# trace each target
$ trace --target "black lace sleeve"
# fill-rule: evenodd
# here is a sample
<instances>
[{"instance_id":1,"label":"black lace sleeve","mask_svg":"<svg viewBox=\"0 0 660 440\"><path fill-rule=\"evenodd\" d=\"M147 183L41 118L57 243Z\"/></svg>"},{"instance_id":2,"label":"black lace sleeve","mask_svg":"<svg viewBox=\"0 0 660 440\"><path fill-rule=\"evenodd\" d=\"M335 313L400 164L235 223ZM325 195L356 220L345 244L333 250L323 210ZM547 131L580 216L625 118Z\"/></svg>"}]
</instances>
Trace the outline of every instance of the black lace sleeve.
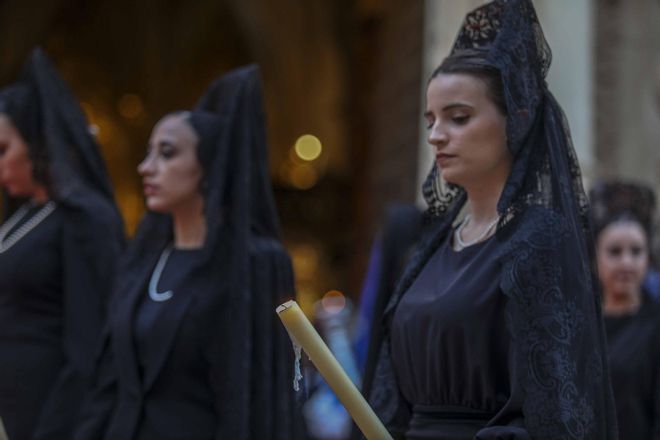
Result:
<instances>
[{"instance_id":1,"label":"black lace sleeve","mask_svg":"<svg viewBox=\"0 0 660 440\"><path fill-rule=\"evenodd\" d=\"M506 314L507 323L512 339L511 370L517 372L512 377L512 401L519 402L525 429L533 439L607 439L614 435L609 429L614 418L607 368L599 301L592 288L589 268L584 266L582 256L576 255L570 227L557 214L542 208L531 208L526 218L521 221L504 252L501 288L508 299Z\"/></svg>"}]
</instances>

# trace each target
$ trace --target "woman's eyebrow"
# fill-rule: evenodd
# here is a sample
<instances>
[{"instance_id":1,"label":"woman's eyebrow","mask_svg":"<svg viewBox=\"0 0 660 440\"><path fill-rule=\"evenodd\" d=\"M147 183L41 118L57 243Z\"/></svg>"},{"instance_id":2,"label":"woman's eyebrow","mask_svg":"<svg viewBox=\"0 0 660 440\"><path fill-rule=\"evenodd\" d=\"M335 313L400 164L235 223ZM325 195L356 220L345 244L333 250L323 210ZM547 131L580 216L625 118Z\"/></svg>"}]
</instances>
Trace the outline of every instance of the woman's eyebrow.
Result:
<instances>
[{"instance_id":1,"label":"woman's eyebrow","mask_svg":"<svg viewBox=\"0 0 660 440\"><path fill-rule=\"evenodd\" d=\"M442 108L442 111L445 111L453 109L453 108L462 107L474 108L473 106L467 103L463 102L453 102L449 104L448 104Z\"/></svg>"}]
</instances>

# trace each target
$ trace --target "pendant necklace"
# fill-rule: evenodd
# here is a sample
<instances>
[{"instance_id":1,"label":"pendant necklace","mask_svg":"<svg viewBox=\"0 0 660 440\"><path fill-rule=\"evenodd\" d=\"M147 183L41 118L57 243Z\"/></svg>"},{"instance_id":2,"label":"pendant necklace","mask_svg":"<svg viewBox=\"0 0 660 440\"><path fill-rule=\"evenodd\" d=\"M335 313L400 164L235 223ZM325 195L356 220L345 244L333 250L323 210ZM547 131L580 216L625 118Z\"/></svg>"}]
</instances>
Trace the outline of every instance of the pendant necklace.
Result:
<instances>
[{"instance_id":1,"label":"pendant necklace","mask_svg":"<svg viewBox=\"0 0 660 440\"><path fill-rule=\"evenodd\" d=\"M162 274L162 272L172 251L172 245L170 244L163 250L154 270L151 277L148 288L149 297L156 302L161 302L169 300L173 295L173 291L169 290L162 292L157 292L158 283Z\"/></svg>"},{"instance_id":2,"label":"pendant necklace","mask_svg":"<svg viewBox=\"0 0 660 440\"><path fill-rule=\"evenodd\" d=\"M0 228L0 253L4 253L35 228L55 210L56 206L56 202L49 201L31 218L21 226L12 234L7 239L7 236L10 232L27 214L33 205L29 204L25 204L18 209Z\"/></svg>"},{"instance_id":3,"label":"pendant necklace","mask_svg":"<svg viewBox=\"0 0 660 440\"><path fill-rule=\"evenodd\" d=\"M465 248L469 246L473 245L485 239L493 228L496 226L499 220L499 215L493 220L477 238L472 240L467 243L463 241L461 237L461 233L465 225L469 222L470 218L469 213L463 221L456 230L455 234L455 238L457 243L461 248Z\"/></svg>"}]
</instances>

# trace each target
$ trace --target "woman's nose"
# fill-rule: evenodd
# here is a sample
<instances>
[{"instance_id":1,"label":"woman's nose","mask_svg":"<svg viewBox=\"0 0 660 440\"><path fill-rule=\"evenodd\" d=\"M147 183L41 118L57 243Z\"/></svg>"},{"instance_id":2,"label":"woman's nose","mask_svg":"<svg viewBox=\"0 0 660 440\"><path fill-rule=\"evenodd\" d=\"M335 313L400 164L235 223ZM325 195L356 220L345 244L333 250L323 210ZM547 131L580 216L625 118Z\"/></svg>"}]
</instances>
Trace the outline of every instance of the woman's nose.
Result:
<instances>
[{"instance_id":1,"label":"woman's nose","mask_svg":"<svg viewBox=\"0 0 660 440\"><path fill-rule=\"evenodd\" d=\"M152 174L154 169L154 162L150 154L149 153L142 161L138 166L137 168L138 174L143 176L146 175Z\"/></svg>"},{"instance_id":2,"label":"woman's nose","mask_svg":"<svg viewBox=\"0 0 660 440\"><path fill-rule=\"evenodd\" d=\"M635 258L632 252L624 252L621 257L621 263L625 268L629 268L633 266L635 262Z\"/></svg>"},{"instance_id":3,"label":"woman's nose","mask_svg":"<svg viewBox=\"0 0 660 440\"><path fill-rule=\"evenodd\" d=\"M428 143L435 146L439 146L443 145L447 143L448 137L446 132L439 123L436 123L431 127L428 138Z\"/></svg>"}]
</instances>

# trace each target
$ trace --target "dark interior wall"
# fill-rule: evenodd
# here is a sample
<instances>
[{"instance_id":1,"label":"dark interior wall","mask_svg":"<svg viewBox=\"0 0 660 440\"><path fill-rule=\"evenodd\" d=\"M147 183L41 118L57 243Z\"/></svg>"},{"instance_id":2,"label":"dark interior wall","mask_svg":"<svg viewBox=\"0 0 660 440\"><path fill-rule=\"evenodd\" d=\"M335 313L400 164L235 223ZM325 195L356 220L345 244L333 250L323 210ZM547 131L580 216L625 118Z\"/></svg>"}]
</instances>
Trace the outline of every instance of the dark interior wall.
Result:
<instances>
[{"instance_id":1,"label":"dark interior wall","mask_svg":"<svg viewBox=\"0 0 660 440\"><path fill-rule=\"evenodd\" d=\"M364 271L370 246L377 233L387 206L393 203L414 203L418 189L416 183L418 145L423 54L423 0L411 0L406 2L392 1L372 2L372 8L366 16L363 23L355 74L358 79L362 119L354 119L354 131L358 140L367 144L367 149L360 152L364 157L355 162L364 164L364 168L358 172L361 183L358 187L360 191L356 201L363 208L359 210L359 230L363 233L356 249L356 263L353 273L356 280L360 279Z\"/></svg>"},{"instance_id":2,"label":"dark interior wall","mask_svg":"<svg viewBox=\"0 0 660 440\"><path fill-rule=\"evenodd\" d=\"M269 131L271 169L286 242L293 256L302 292L314 297L335 288L354 296L359 292L368 250L385 207L389 202L414 200L419 90L422 49L422 0L399 2L391 0L201 0L192 2L180 0L0 0L0 86L14 80L31 48L38 44L45 48L99 130L98 137L130 232L144 212L140 181L135 170L144 153L150 130L159 118L174 109L189 108L213 78L224 71L249 62L259 62L263 72ZM313 186L299 188L290 181L292 170L300 164L292 160L292 147L297 137L308 132L319 137L325 147L319 159L307 165L317 174ZM121 105L125 97L137 99L137 108L128 117Z\"/></svg>"}]
</instances>

